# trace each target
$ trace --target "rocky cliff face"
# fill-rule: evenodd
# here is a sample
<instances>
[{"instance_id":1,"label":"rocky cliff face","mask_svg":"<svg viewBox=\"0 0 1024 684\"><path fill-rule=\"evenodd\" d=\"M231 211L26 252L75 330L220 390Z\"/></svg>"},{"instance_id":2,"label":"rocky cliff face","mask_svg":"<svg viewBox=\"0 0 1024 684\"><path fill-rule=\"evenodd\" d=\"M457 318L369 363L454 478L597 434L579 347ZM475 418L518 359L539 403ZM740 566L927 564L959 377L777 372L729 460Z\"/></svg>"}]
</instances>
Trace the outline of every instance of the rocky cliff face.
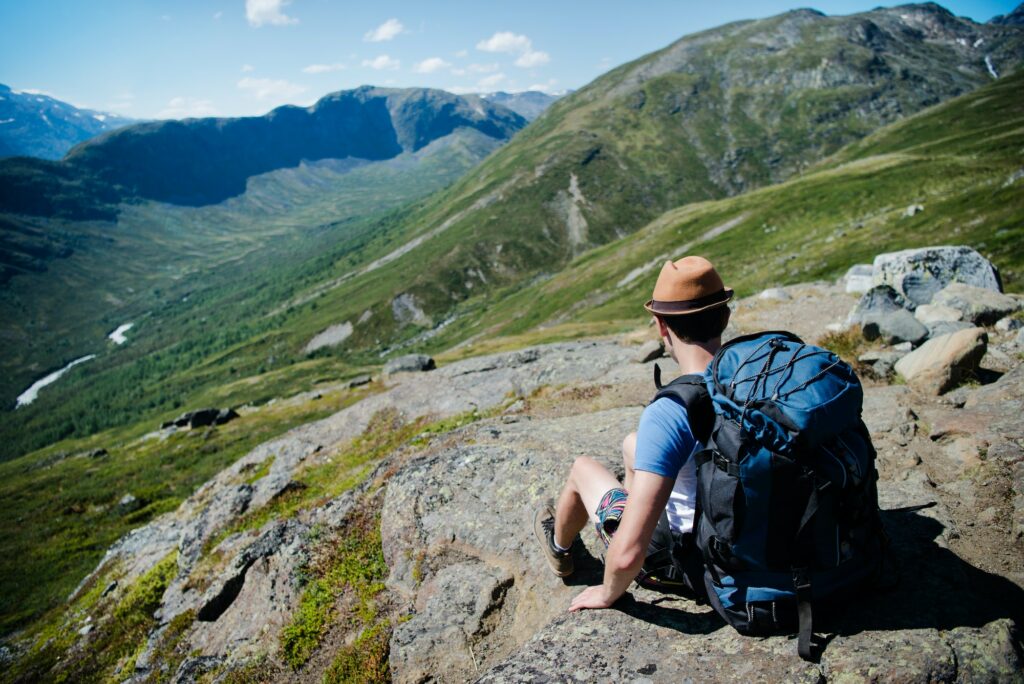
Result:
<instances>
[{"instance_id":1,"label":"rocky cliff face","mask_svg":"<svg viewBox=\"0 0 1024 684\"><path fill-rule=\"evenodd\" d=\"M650 365L639 363L631 340L567 343L460 361L431 371L393 375L372 395L338 413L261 445L211 480L179 508L122 539L72 597L63 616L44 633L12 639L5 647L9 680L110 675L133 681L344 680L354 667L399 681L680 681L839 681L873 679L911 682L1008 680L1024 667L1018 623L1024 608L1024 484L1023 373L1013 333L993 329L989 369L998 380L933 399L902 385L868 382L863 414L879 454L880 493L899 583L865 596L831 624L819 624L829 640L819 665L800 661L791 638L742 638L704 606L635 588L612 610L567 614L568 601L585 585L600 582L600 546L589 529L577 551L578 574L565 583L550 574L533 541L530 521L536 502L555 495L574 456L588 454L619 470L619 446L651 394ZM777 325L821 331L825 318L842 316L857 300L837 286L818 284L738 303L736 332L770 317ZM141 587L154 587L153 615L131 655L104 659L120 615L140 596ZM324 495L322 473L345 478L352 486ZM388 444L363 460L347 460L355 445Z\"/></svg>"}]
</instances>

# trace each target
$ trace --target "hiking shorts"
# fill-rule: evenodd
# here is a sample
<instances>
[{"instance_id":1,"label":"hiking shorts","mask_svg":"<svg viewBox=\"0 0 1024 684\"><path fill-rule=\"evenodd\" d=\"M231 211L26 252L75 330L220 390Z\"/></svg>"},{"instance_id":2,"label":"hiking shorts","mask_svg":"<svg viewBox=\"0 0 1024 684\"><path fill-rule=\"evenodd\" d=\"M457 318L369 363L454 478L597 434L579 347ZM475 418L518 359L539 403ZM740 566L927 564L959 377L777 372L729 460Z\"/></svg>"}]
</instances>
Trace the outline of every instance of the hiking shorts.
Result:
<instances>
[{"instance_id":1,"label":"hiking shorts","mask_svg":"<svg viewBox=\"0 0 1024 684\"><path fill-rule=\"evenodd\" d=\"M641 570L636 580L643 587L657 591L681 595L701 603L706 602L706 591L703 579L704 568L700 552L696 548L692 532L681 533L672 529L664 511L655 529ZM628 492L621 488L612 488L602 497L595 512L598 521L595 525L597 534L606 547L617 529L628 498Z\"/></svg>"}]
</instances>

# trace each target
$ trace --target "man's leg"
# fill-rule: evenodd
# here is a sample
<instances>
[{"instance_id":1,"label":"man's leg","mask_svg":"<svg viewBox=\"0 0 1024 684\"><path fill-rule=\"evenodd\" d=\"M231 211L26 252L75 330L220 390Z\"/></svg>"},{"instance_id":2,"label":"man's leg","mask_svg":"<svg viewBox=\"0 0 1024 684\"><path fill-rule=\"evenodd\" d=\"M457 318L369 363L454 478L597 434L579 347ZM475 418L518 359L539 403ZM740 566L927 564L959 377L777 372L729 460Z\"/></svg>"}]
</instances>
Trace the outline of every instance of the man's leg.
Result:
<instances>
[{"instance_id":1,"label":"man's leg","mask_svg":"<svg viewBox=\"0 0 1024 684\"><path fill-rule=\"evenodd\" d=\"M624 482L625 489L629 492L632 488L632 483L634 472L634 467L637 438L637 434L635 431L628 434L623 440L622 449L623 459L625 470Z\"/></svg>"},{"instance_id":2,"label":"man's leg","mask_svg":"<svg viewBox=\"0 0 1024 684\"><path fill-rule=\"evenodd\" d=\"M597 509L602 496L611 489L623 486L603 465L591 458L583 456L576 459L573 464L556 506L554 541L560 547L568 549L576 535L580 532Z\"/></svg>"}]
</instances>

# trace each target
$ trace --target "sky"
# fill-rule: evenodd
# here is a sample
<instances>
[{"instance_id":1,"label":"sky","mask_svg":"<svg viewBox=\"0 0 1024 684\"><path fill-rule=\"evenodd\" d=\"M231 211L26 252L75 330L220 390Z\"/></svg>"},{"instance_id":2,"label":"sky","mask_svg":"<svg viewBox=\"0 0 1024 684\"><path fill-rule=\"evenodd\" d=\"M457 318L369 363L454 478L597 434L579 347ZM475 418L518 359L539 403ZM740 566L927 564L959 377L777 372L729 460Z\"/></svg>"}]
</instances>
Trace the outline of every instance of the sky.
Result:
<instances>
[{"instance_id":1,"label":"sky","mask_svg":"<svg viewBox=\"0 0 1024 684\"><path fill-rule=\"evenodd\" d=\"M514 3L460 0L348 2L335 0L0 0L0 82L18 90L42 92L73 104L135 118L182 118L190 116L242 116L262 114L281 104L309 105L329 92L365 85L434 87L459 92L578 89L609 69L662 47L687 34L737 20L769 16L806 5L831 15L853 14L879 6L878 0L757 0L709 1L671 0L518 0ZM955 14L981 22L1013 10L1017 0L948 0L942 4Z\"/></svg>"}]
</instances>

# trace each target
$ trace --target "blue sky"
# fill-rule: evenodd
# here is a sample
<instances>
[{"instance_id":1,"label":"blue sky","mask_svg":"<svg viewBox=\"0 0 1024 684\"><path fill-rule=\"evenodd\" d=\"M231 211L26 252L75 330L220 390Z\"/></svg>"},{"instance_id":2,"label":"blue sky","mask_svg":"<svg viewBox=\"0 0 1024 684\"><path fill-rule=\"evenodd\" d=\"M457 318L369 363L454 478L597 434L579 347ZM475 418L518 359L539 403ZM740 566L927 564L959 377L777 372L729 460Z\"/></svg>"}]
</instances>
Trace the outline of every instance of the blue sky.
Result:
<instances>
[{"instance_id":1,"label":"blue sky","mask_svg":"<svg viewBox=\"0 0 1024 684\"><path fill-rule=\"evenodd\" d=\"M0 81L19 90L38 90L78 105L140 118L178 118L186 116L231 116L261 114L282 103L309 104L328 92L364 84L437 87L457 92L506 90L579 88L608 69L659 48L684 35L738 19L764 17L806 5L832 15L863 12L879 4L877 0L691 2L687 0L584 1L520 0L514 3L449 0L442 2L343 2L339 0L0 0ZM942 3L954 13L981 22L1013 10L1016 1L958 0Z\"/></svg>"}]
</instances>

